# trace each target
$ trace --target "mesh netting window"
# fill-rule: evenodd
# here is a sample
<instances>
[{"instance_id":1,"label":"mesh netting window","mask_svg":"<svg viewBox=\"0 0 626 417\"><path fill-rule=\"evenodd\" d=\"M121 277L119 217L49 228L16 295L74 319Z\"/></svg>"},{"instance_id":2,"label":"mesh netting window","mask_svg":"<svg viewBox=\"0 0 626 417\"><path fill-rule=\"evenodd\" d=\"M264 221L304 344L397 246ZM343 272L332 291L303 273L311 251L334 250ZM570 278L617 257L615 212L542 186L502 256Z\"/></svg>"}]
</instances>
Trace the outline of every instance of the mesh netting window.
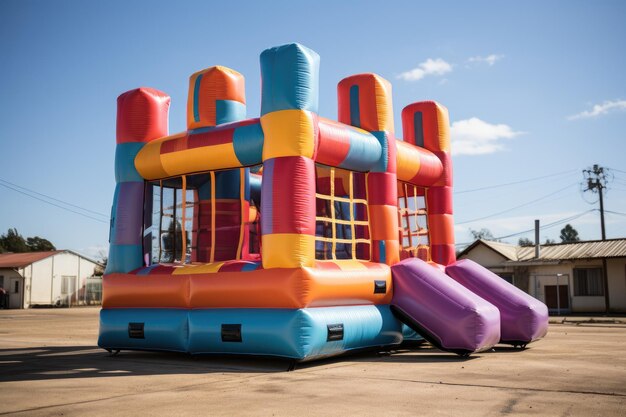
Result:
<instances>
[{"instance_id":1,"label":"mesh netting window","mask_svg":"<svg viewBox=\"0 0 626 417\"><path fill-rule=\"evenodd\" d=\"M152 207L152 237L151 241L152 251L152 263L170 263L179 262L186 263L191 261L191 256L195 249L192 243L192 236L196 231L193 227L194 214L197 210L197 199L193 189L187 188L186 177L179 177L151 183L153 196Z\"/></svg>"},{"instance_id":2,"label":"mesh netting window","mask_svg":"<svg viewBox=\"0 0 626 417\"><path fill-rule=\"evenodd\" d=\"M259 257L259 230L260 178L256 178L255 187L246 188L251 182L243 168L186 175L152 182L148 184L152 197L148 196L146 204L147 213L152 213L151 224L144 225L144 247L151 247L151 263L204 263L240 259L249 259L253 256Z\"/></svg>"},{"instance_id":3,"label":"mesh netting window","mask_svg":"<svg viewBox=\"0 0 626 417\"><path fill-rule=\"evenodd\" d=\"M398 204L399 226L399 236L401 248L405 255L412 257L418 257L429 261L429 239L427 217L427 211L425 197L425 189L414 185L402 182L398 182Z\"/></svg>"},{"instance_id":4,"label":"mesh netting window","mask_svg":"<svg viewBox=\"0 0 626 417\"><path fill-rule=\"evenodd\" d=\"M320 165L316 165L316 259L321 260L352 259L370 260L370 252L369 225L368 219L367 202L365 194L365 179L363 174Z\"/></svg>"}]
</instances>

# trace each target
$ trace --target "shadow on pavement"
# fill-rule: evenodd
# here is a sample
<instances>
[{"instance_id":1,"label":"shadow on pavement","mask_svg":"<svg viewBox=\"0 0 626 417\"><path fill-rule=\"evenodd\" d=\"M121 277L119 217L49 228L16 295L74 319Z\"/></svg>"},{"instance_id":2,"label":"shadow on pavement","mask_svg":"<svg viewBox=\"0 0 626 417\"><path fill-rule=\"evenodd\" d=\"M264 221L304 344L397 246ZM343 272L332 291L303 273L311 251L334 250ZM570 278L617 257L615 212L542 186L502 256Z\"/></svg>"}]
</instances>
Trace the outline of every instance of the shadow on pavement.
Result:
<instances>
[{"instance_id":1,"label":"shadow on pavement","mask_svg":"<svg viewBox=\"0 0 626 417\"><path fill-rule=\"evenodd\" d=\"M480 357L482 353L472 355L468 357L462 357L452 353L442 351L428 344L404 344L391 349L380 350L372 349L354 352L347 352L342 355L324 359L307 362L299 363L296 369L302 369L313 368L317 366L346 362L348 363L363 362L407 363L460 363L473 360Z\"/></svg>"},{"instance_id":2,"label":"shadow on pavement","mask_svg":"<svg viewBox=\"0 0 626 417\"><path fill-rule=\"evenodd\" d=\"M0 349L0 382L103 377L175 374L241 373L268 373L285 371L289 365L289 361L272 358L255 358L196 356L180 353L164 352L122 351L118 356L112 356L107 352L95 346L59 346L55 347L35 347L20 349Z\"/></svg>"},{"instance_id":3,"label":"shadow on pavement","mask_svg":"<svg viewBox=\"0 0 626 417\"><path fill-rule=\"evenodd\" d=\"M0 349L0 382L126 376L177 374L242 373L263 373L286 372L293 365L292 361L280 358L213 355L193 355L171 352L123 351L118 355L113 357L107 352L95 346L45 346L15 349ZM411 346L400 346L395 349L382 351L374 349L357 352L349 352L343 355L309 362L297 363L296 370L332 364L362 362L414 363L450 362L455 363L471 360L480 356L479 354L464 358L451 353L443 352L429 345Z\"/></svg>"}]
</instances>

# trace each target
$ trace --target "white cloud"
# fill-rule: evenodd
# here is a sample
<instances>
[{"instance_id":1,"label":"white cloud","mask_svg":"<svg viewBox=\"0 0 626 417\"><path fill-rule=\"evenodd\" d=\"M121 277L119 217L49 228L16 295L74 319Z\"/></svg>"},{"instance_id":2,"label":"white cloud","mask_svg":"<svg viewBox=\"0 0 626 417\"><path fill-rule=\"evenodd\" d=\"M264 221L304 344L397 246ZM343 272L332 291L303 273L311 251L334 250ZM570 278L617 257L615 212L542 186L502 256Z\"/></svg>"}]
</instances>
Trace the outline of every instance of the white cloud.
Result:
<instances>
[{"instance_id":1,"label":"white cloud","mask_svg":"<svg viewBox=\"0 0 626 417\"><path fill-rule=\"evenodd\" d=\"M577 114L568 117L569 120L574 120L584 118L591 118L606 114L614 110L618 111L621 110L626 110L626 100L609 100L601 104L597 104L593 106L591 110L587 110Z\"/></svg>"},{"instance_id":2,"label":"white cloud","mask_svg":"<svg viewBox=\"0 0 626 417\"><path fill-rule=\"evenodd\" d=\"M466 61L469 63L478 64L485 63L489 65L489 66L493 66L496 62L504 58L504 55L492 54L489 55L484 57L480 56L477 56L471 57Z\"/></svg>"},{"instance_id":3,"label":"white cloud","mask_svg":"<svg viewBox=\"0 0 626 417\"><path fill-rule=\"evenodd\" d=\"M407 81L416 81L430 75L436 75L440 76L452 71L452 65L440 58L434 59L430 58L421 63L415 68L408 71L404 72L397 76L397 78Z\"/></svg>"},{"instance_id":4,"label":"white cloud","mask_svg":"<svg viewBox=\"0 0 626 417\"><path fill-rule=\"evenodd\" d=\"M475 117L472 118L453 122L450 129L452 144L452 152L456 155L476 155L493 153L505 149L502 140L511 139L523 133L523 132L513 130L511 127L505 124L491 124Z\"/></svg>"}]
</instances>

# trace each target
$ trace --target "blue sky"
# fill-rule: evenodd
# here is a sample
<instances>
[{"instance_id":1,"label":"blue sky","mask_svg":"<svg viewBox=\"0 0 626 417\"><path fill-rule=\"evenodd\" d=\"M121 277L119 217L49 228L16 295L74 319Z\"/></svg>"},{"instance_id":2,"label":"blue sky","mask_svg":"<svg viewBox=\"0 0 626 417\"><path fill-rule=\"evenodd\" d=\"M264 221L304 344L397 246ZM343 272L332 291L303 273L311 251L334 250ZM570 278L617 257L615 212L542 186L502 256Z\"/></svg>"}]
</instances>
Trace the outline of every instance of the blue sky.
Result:
<instances>
[{"instance_id":1,"label":"blue sky","mask_svg":"<svg viewBox=\"0 0 626 417\"><path fill-rule=\"evenodd\" d=\"M265 48L296 41L321 54L320 115L336 119L336 84L341 78L355 73L374 72L393 82L397 135L401 136L400 111L407 103L435 99L450 109L454 155L456 242L471 242L470 229L488 228L496 238L531 229L535 218L546 224L575 216L594 208L580 193L581 171L595 163L613 169L614 178L605 200L607 215L607 237L626 237L626 53L626 1L435 2L409 1L380 2L290 1L244 2L170 1L0 1L0 50L3 56L0 83L0 152L2 163L0 189L0 233L14 226L25 236L42 235L58 246L94 255L107 248L108 218L114 187L113 164L115 141L116 96L139 85L157 88L171 95L170 132L184 130L188 76L199 69L218 64L236 69L246 77L248 117L258 116L260 104L259 55ZM584 240L600 238L599 215L593 211L571 221ZM89 216L77 215L5 187L21 186L56 199L34 196ZM562 225L542 230L542 239L557 239ZM533 179L540 179L496 188L490 186ZM504 240L516 243L519 235ZM91 210L86 212L63 202Z\"/></svg>"}]
</instances>

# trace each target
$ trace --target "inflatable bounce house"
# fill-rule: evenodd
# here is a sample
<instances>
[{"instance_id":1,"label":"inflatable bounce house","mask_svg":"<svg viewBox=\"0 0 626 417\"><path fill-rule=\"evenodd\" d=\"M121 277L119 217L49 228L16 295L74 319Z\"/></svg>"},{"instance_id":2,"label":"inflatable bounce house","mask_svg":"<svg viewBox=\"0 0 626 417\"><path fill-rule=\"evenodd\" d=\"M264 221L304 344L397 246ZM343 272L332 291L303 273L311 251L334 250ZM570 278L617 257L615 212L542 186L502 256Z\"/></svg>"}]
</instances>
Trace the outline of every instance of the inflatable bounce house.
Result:
<instances>
[{"instance_id":1,"label":"inflatable bounce house","mask_svg":"<svg viewBox=\"0 0 626 417\"><path fill-rule=\"evenodd\" d=\"M115 173L117 182L112 209L109 259L104 279L99 346L113 352L125 349L178 351L196 354L239 354L276 356L303 361L366 348L387 348L421 336L441 349L463 355L486 350L500 342L523 346L546 335L547 307L470 260L456 261L453 232L452 185L448 114L446 108L432 101L413 103L402 110L403 141L395 136L390 82L374 74L359 74L343 79L338 85L338 122L318 117L319 55L298 43L267 49L261 55L262 98L260 118L247 119L243 76L230 68L214 66L191 75L187 107L187 132L168 135L169 96L150 87L131 90L118 97Z\"/></svg>"}]
</instances>

